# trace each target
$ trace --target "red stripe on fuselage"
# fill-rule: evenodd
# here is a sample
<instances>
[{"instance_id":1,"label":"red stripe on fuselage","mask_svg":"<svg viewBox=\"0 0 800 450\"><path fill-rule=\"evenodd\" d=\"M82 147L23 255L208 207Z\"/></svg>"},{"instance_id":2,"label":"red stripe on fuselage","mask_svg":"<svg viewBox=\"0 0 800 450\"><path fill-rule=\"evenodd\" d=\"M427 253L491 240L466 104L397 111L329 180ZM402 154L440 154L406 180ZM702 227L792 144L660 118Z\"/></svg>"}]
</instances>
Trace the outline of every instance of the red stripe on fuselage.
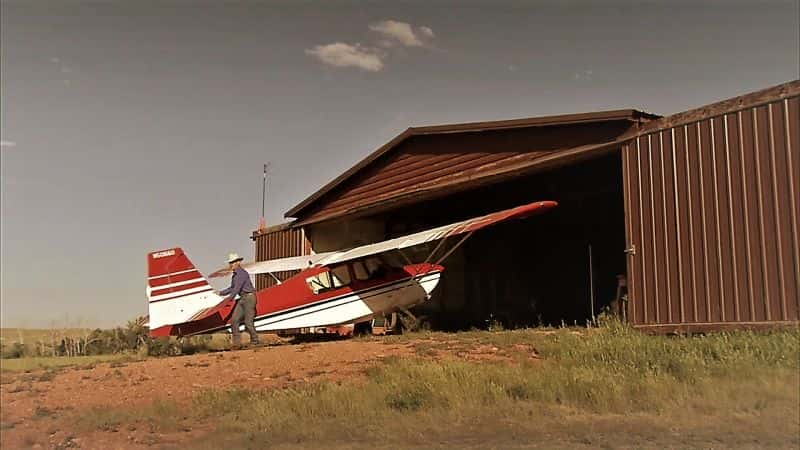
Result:
<instances>
[{"instance_id":1,"label":"red stripe on fuselage","mask_svg":"<svg viewBox=\"0 0 800 450\"><path fill-rule=\"evenodd\" d=\"M158 289L151 291L151 297L172 293L179 293L191 289L206 286L210 286L204 279L199 281L195 282L178 286L176 286L164 289Z\"/></svg>"},{"instance_id":2,"label":"red stripe on fuselage","mask_svg":"<svg viewBox=\"0 0 800 450\"><path fill-rule=\"evenodd\" d=\"M208 289L201 290L196 292L184 293L176 293L177 295L172 296L155 300L150 300L149 304L152 303L176 299L192 295L205 293L215 290L209 286Z\"/></svg>"},{"instance_id":3,"label":"red stripe on fuselage","mask_svg":"<svg viewBox=\"0 0 800 450\"><path fill-rule=\"evenodd\" d=\"M191 270L191 271L183 273L179 273L175 275L165 275L154 279L148 280L148 283L151 288L157 288L160 286L171 284L173 283L186 281L199 278L203 278L199 271L195 270Z\"/></svg>"}]
</instances>

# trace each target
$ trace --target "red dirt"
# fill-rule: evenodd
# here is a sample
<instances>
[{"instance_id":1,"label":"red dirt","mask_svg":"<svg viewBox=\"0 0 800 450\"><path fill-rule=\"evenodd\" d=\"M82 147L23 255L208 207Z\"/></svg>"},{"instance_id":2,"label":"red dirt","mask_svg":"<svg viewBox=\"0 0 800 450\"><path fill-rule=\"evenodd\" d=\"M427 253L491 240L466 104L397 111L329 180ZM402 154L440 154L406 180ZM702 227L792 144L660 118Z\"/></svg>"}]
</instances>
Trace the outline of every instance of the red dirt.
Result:
<instances>
[{"instance_id":1,"label":"red dirt","mask_svg":"<svg viewBox=\"0 0 800 450\"><path fill-rule=\"evenodd\" d=\"M76 417L83 411L94 407L113 408L150 404L159 398L187 405L195 394L207 389L222 389L234 387L261 388L280 388L311 381L350 379L360 377L367 366L384 357L413 355L414 351L412 344L386 344L379 341L346 341L272 346L232 352L222 352L165 358L156 358L123 364L105 363L89 369L69 368L59 371L50 381L39 381L43 371L26 374L4 374L4 383L0 388L0 423L0 448L67 448L78 444L82 448L114 448L127 449L152 448L153 444L176 444L187 437L209 431L195 429L169 435L157 435L145 430L127 430L114 433L104 432L80 434L71 429Z\"/></svg>"}]
</instances>

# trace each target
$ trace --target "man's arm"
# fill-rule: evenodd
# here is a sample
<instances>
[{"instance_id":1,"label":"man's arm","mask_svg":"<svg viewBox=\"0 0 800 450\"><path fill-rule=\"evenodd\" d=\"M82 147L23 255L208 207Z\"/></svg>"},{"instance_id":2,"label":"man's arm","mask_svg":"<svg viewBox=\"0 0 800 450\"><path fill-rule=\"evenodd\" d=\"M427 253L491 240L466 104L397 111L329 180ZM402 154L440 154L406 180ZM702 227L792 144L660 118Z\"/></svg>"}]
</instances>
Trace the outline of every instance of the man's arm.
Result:
<instances>
[{"instance_id":1,"label":"man's arm","mask_svg":"<svg viewBox=\"0 0 800 450\"><path fill-rule=\"evenodd\" d=\"M238 295L240 295L245 283L247 280L247 275L237 271L232 278L231 287L222 291L220 291L220 295L231 296L229 297L234 298Z\"/></svg>"},{"instance_id":2,"label":"man's arm","mask_svg":"<svg viewBox=\"0 0 800 450\"><path fill-rule=\"evenodd\" d=\"M218 294L222 296L228 296L234 290L237 278L236 275L238 274L234 273L231 280L231 285L230 287L219 292Z\"/></svg>"}]
</instances>

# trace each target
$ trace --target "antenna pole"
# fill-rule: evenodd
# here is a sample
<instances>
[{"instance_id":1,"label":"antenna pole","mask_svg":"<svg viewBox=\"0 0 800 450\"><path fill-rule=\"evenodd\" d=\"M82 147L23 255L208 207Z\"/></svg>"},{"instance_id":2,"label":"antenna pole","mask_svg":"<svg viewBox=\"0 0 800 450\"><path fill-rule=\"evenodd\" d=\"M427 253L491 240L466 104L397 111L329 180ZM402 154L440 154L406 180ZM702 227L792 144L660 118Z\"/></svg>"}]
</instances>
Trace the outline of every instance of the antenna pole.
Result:
<instances>
[{"instance_id":1,"label":"antenna pole","mask_svg":"<svg viewBox=\"0 0 800 450\"><path fill-rule=\"evenodd\" d=\"M263 230L266 228L265 223L265 206L266 194L267 172L268 168L270 164L269 162L263 165L262 191L262 203L261 214L259 222L259 230Z\"/></svg>"},{"instance_id":2,"label":"antenna pole","mask_svg":"<svg viewBox=\"0 0 800 450\"><path fill-rule=\"evenodd\" d=\"M261 218L263 219L265 215L265 206L266 188L267 168L268 164L264 164L263 168L262 191L262 201Z\"/></svg>"}]
</instances>

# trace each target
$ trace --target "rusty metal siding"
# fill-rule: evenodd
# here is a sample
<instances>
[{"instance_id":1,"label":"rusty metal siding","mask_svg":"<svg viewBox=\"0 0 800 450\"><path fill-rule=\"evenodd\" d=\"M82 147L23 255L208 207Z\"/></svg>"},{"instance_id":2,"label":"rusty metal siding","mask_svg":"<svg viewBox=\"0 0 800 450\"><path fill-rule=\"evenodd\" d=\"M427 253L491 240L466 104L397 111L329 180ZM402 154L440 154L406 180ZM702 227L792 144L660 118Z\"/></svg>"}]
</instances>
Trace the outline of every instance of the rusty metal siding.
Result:
<instances>
[{"instance_id":1,"label":"rusty metal siding","mask_svg":"<svg viewBox=\"0 0 800 450\"><path fill-rule=\"evenodd\" d=\"M471 183L478 179L505 173L522 174L526 168L557 154L563 154L567 150L613 142L631 129L635 122L631 120L615 120L611 121L525 128L410 136L395 146L393 150L352 175L310 207L300 220L305 224L342 216L361 208L370 208L379 203L389 201L410 193L429 191L441 191L443 187Z\"/></svg>"},{"instance_id":2,"label":"rusty metal siding","mask_svg":"<svg viewBox=\"0 0 800 450\"><path fill-rule=\"evenodd\" d=\"M800 95L728 111L644 133L623 145L623 163L627 235L629 244L636 251L629 255L629 319L634 325L645 328L669 327L703 329L735 323L748 324L795 322L800 320L800 245L798 235L798 216L800 193Z\"/></svg>"},{"instance_id":3,"label":"rusty metal siding","mask_svg":"<svg viewBox=\"0 0 800 450\"><path fill-rule=\"evenodd\" d=\"M261 232L254 232L252 238L255 242L256 256L256 261L261 261L287 257L306 255L311 254L311 248L303 229L299 228L291 228L285 225L270 228ZM260 290L272 286L276 284L275 280L268 274L258 274L256 277L256 289ZM298 271L282 271L274 274L282 281L298 273Z\"/></svg>"}]
</instances>

